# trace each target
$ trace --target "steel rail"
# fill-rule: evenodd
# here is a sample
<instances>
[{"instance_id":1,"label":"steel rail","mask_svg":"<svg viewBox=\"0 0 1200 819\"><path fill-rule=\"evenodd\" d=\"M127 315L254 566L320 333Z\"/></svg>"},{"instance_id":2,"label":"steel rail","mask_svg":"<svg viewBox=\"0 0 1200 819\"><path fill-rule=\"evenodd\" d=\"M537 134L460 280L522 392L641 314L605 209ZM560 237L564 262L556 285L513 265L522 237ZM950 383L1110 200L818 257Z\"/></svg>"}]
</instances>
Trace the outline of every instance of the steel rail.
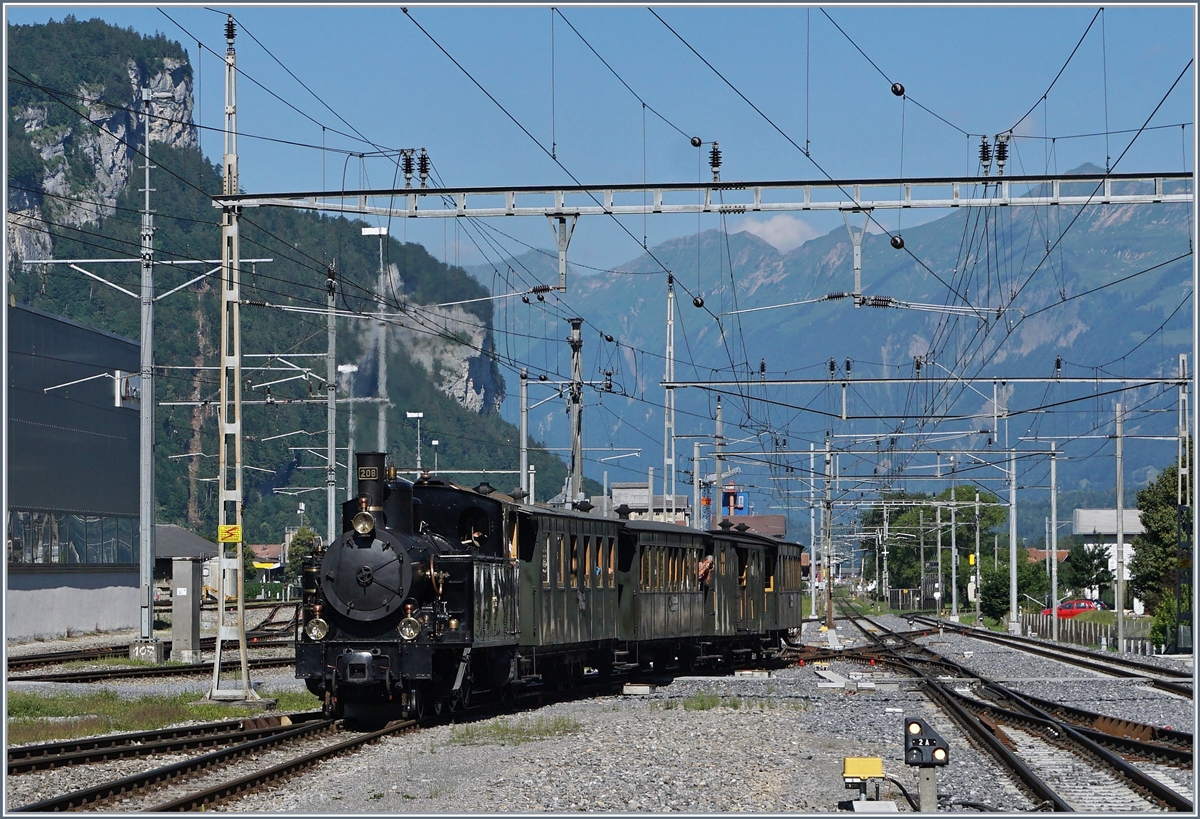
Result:
<instances>
[{"instance_id":1,"label":"steel rail","mask_svg":"<svg viewBox=\"0 0 1200 819\"><path fill-rule=\"evenodd\" d=\"M149 812L160 813L203 809L209 804L221 801L301 771L324 760L372 743L386 736L415 729L419 724L416 720L404 720L390 723L382 729L352 738L236 779L204 789L147 809Z\"/></svg>"},{"instance_id":2,"label":"steel rail","mask_svg":"<svg viewBox=\"0 0 1200 819\"><path fill-rule=\"evenodd\" d=\"M136 743L115 744L91 749L27 757L17 761L9 760L8 768L9 775L68 766L90 764L116 759L124 759L194 750L229 743L238 743L291 730L295 726L293 722L253 727L247 727L245 720L232 730L221 732L197 732L192 734L182 733L179 737ZM313 719L321 717L318 712Z\"/></svg>"},{"instance_id":3,"label":"steel rail","mask_svg":"<svg viewBox=\"0 0 1200 819\"><path fill-rule=\"evenodd\" d=\"M15 812L38 812L72 810L94 802L137 791L165 781L212 767L256 751L321 732L335 729L340 721L324 719L269 736L260 738L151 770L19 807L9 809Z\"/></svg>"},{"instance_id":4,"label":"steel rail","mask_svg":"<svg viewBox=\"0 0 1200 819\"><path fill-rule=\"evenodd\" d=\"M27 761L46 757L130 746L227 732L254 727L268 727L273 724L278 724L282 716L271 715L262 717L221 720L208 723L155 730L132 732L16 746L7 749L7 762L11 774L13 763L22 764ZM286 715L294 725L321 718L319 710Z\"/></svg>"},{"instance_id":5,"label":"steel rail","mask_svg":"<svg viewBox=\"0 0 1200 819\"><path fill-rule=\"evenodd\" d=\"M1041 733L1053 733L1062 725L1068 725L1093 741L1103 745L1114 746L1121 752L1152 759L1161 759L1172 764L1191 768L1193 760L1192 748L1149 742L1128 736L1112 734L1076 724L1065 722L1060 719L1012 709L991 702L975 699L957 694L968 709L984 712L1001 720L1020 723Z\"/></svg>"},{"instance_id":6,"label":"steel rail","mask_svg":"<svg viewBox=\"0 0 1200 819\"><path fill-rule=\"evenodd\" d=\"M1036 707L1021 695L959 666L961 673L969 677L978 679L990 690L1003 693L1006 698L1016 703L1033 715L1044 719L1059 733L1066 736L1085 753L1091 755L1120 776L1135 790L1151 796L1174 810L1191 813L1195 810L1193 804L1173 789L1145 773L1141 769L1118 756L1069 724ZM944 692L939 682L926 678L928 684L949 702L954 699ZM865 634L874 639L866 629L856 623L857 627ZM974 719L965 724L971 725L979 721ZM958 665L949 660L949 665ZM893 649L884 649L894 653ZM1065 810L1074 810L1068 806Z\"/></svg>"},{"instance_id":7,"label":"steel rail","mask_svg":"<svg viewBox=\"0 0 1200 819\"><path fill-rule=\"evenodd\" d=\"M1112 676L1134 679L1145 679L1152 686L1193 700L1193 688L1183 680L1191 680L1191 674L1174 669L1155 666L1137 661L1105 656L1055 643L1052 649L1039 642L955 625L949 625L959 633L981 640L1011 647L1023 651ZM1162 679L1169 676L1176 679ZM919 618L927 622L929 618Z\"/></svg>"},{"instance_id":8,"label":"steel rail","mask_svg":"<svg viewBox=\"0 0 1200 819\"><path fill-rule=\"evenodd\" d=\"M130 644L120 644L90 649L82 649L13 656L7 658L6 663L8 672L77 661L84 661L128 657ZM247 643L249 648L280 646L290 646L294 641L290 638L274 640L259 640ZM212 650L215 644L215 638L207 637L201 639L199 646L201 650ZM163 640L164 652L169 653L174 643ZM267 632L256 635L260 637L278 636L273 632ZM247 633L248 638L255 639L256 633L252 631Z\"/></svg>"},{"instance_id":9,"label":"steel rail","mask_svg":"<svg viewBox=\"0 0 1200 819\"><path fill-rule=\"evenodd\" d=\"M1090 727L1084 723L1091 722L1090 728L1106 733L1111 733L1118 730L1125 736L1159 744L1192 749L1194 737L1191 733L1126 720L1122 720L1091 712L1068 705L1049 701L1028 695L1023 695L1027 701L1050 713L1059 713L1072 720L1082 728Z\"/></svg>"},{"instance_id":10,"label":"steel rail","mask_svg":"<svg viewBox=\"0 0 1200 819\"><path fill-rule=\"evenodd\" d=\"M71 672L36 674L8 677L8 682L47 682L76 683L99 682L112 679L190 675L212 673L213 663L209 662L189 664L142 666ZM249 667L254 669L271 668L294 665L295 657L277 657L263 658L249 659ZM240 662L235 660L222 662L222 670L240 671Z\"/></svg>"}]
</instances>

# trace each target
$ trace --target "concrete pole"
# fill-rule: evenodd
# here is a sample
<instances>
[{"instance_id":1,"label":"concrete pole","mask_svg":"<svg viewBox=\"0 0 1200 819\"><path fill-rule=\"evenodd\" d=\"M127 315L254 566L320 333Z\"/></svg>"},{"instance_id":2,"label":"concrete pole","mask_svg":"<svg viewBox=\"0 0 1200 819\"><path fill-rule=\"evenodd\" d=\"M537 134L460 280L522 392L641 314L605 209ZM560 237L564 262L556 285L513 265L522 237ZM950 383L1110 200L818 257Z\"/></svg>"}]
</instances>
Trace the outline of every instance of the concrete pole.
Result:
<instances>
[{"instance_id":1,"label":"concrete pole","mask_svg":"<svg viewBox=\"0 0 1200 819\"><path fill-rule=\"evenodd\" d=\"M944 607L944 586L942 536L942 506L939 504L936 509L937 553L937 579L936 588L938 613L940 617Z\"/></svg>"},{"instance_id":2,"label":"concrete pole","mask_svg":"<svg viewBox=\"0 0 1200 819\"><path fill-rule=\"evenodd\" d=\"M348 497L353 497L356 490L356 479L354 466L355 460L355 450L356 418L355 405L352 401L347 404L349 409L348 424L347 453L347 478L346 491ZM353 398L353 386L349 389L350 397ZM350 384L353 385L353 374L350 374Z\"/></svg>"},{"instance_id":3,"label":"concrete pole","mask_svg":"<svg viewBox=\"0 0 1200 819\"><path fill-rule=\"evenodd\" d=\"M528 493L530 492L528 481L528 371L523 367L520 371L519 392L520 422L520 440L519 444L520 462L519 467L520 471L519 480L521 489ZM533 502L530 497L529 502Z\"/></svg>"},{"instance_id":4,"label":"concrete pole","mask_svg":"<svg viewBox=\"0 0 1200 819\"><path fill-rule=\"evenodd\" d=\"M675 411L675 402L674 389L669 387L664 389L664 444L663 471L664 519L674 522L676 513L675 504ZM668 274L665 379L668 383L674 381L674 280L672 274Z\"/></svg>"},{"instance_id":5,"label":"concrete pole","mask_svg":"<svg viewBox=\"0 0 1200 819\"><path fill-rule=\"evenodd\" d=\"M153 217L150 211L150 173L149 146L150 138L149 109L153 95L148 87L142 90L145 166L145 201L141 225L141 277L139 443L140 460L139 477L139 526L140 640L145 643L153 642L153 570L155 558L154 475L154 418L153 327L154 305L153 266ZM161 647L151 649L154 662L162 662Z\"/></svg>"},{"instance_id":6,"label":"concrete pole","mask_svg":"<svg viewBox=\"0 0 1200 819\"><path fill-rule=\"evenodd\" d=\"M1123 419L1122 404L1116 403L1116 584L1115 606L1116 612L1118 650L1124 650L1125 630L1124 608L1125 604L1123 503Z\"/></svg>"},{"instance_id":7,"label":"concrete pole","mask_svg":"<svg viewBox=\"0 0 1200 819\"><path fill-rule=\"evenodd\" d=\"M817 566L817 534L815 520L815 444L810 442L809 482L810 534L810 615L816 619L816 587L815 583Z\"/></svg>"},{"instance_id":8,"label":"concrete pole","mask_svg":"<svg viewBox=\"0 0 1200 819\"><path fill-rule=\"evenodd\" d=\"M330 264L327 269L327 457L326 481L327 493L327 544L332 544L336 538L338 526L336 492L336 388L337 381L336 358L336 318L334 313L337 282L334 265Z\"/></svg>"},{"instance_id":9,"label":"concrete pole","mask_svg":"<svg viewBox=\"0 0 1200 819\"><path fill-rule=\"evenodd\" d=\"M692 526L698 529L702 529L700 485L701 481L700 441L693 441L693 457L692 461L693 467L693 517Z\"/></svg>"},{"instance_id":10,"label":"concrete pole","mask_svg":"<svg viewBox=\"0 0 1200 819\"><path fill-rule=\"evenodd\" d=\"M956 501L953 501L950 508L951 516L950 522L951 544L951 582L952 600L951 619L956 622L959 618L959 602L957 586L957 579L958 557L956 539ZM953 485L952 487L952 498L953 496Z\"/></svg>"},{"instance_id":11,"label":"concrete pole","mask_svg":"<svg viewBox=\"0 0 1200 819\"><path fill-rule=\"evenodd\" d=\"M570 318L571 334L569 340L572 364L572 378L570 388L571 434L571 468L569 478L568 504L579 500L582 489L583 473L582 438L582 357L581 352L583 344L581 334L582 318Z\"/></svg>"},{"instance_id":12,"label":"concrete pole","mask_svg":"<svg viewBox=\"0 0 1200 819\"><path fill-rule=\"evenodd\" d=\"M1009 615L1008 632L1016 635L1020 630L1017 587L1017 574L1018 560L1016 490L1017 484L1015 451L1009 450L1009 552L1010 574Z\"/></svg>"},{"instance_id":13,"label":"concrete pole","mask_svg":"<svg viewBox=\"0 0 1200 819\"><path fill-rule=\"evenodd\" d=\"M714 507L718 514L716 518L710 521L711 527L715 529L724 513L722 501L724 456L723 449L723 424L721 395L717 396L715 427L715 486Z\"/></svg>"},{"instance_id":14,"label":"concrete pole","mask_svg":"<svg viewBox=\"0 0 1200 819\"><path fill-rule=\"evenodd\" d=\"M824 538L825 595L826 601L826 627L830 630L834 629L834 620L832 596L832 574L830 570L832 555L832 466L831 439L827 434L826 439L825 464Z\"/></svg>"},{"instance_id":15,"label":"concrete pole","mask_svg":"<svg viewBox=\"0 0 1200 819\"><path fill-rule=\"evenodd\" d=\"M923 524L923 507L919 511L919 528L920 562L920 591L918 595L918 607L923 609L925 602L925 534Z\"/></svg>"},{"instance_id":16,"label":"concrete pole","mask_svg":"<svg viewBox=\"0 0 1200 819\"><path fill-rule=\"evenodd\" d=\"M1059 639L1058 586L1057 529L1057 494L1056 461L1056 443L1052 441L1050 456L1050 505L1051 513L1050 536L1051 564L1051 593L1052 639L1056 641Z\"/></svg>"},{"instance_id":17,"label":"concrete pole","mask_svg":"<svg viewBox=\"0 0 1200 819\"><path fill-rule=\"evenodd\" d=\"M980 497L977 489L975 495L975 508L974 512L975 524L974 578L975 600L975 625L978 626L981 622L981 599L980 542L981 517L980 512Z\"/></svg>"},{"instance_id":18,"label":"concrete pole","mask_svg":"<svg viewBox=\"0 0 1200 819\"><path fill-rule=\"evenodd\" d=\"M647 520L654 520L654 484L655 468L652 466L648 468L648 501Z\"/></svg>"},{"instance_id":19,"label":"concrete pole","mask_svg":"<svg viewBox=\"0 0 1200 819\"><path fill-rule=\"evenodd\" d=\"M889 527L889 517L886 505L883 511L883 538L881 546L882 554L882 577L881 588L885 605L890 604L890 586L888 570L888 549Z\"/></svg>"},{"instance_id":20,"label":"concrete pole","mask_svg":"<svg viewBox=\"0 0 1200 819\"><path fill-rule=\"evenodd\" d=\"M380 262L377 306L380 314L377 326L377 393L379 400L377 411L377 452L388 452L387 425L387 415L389 407L387 388L387 330L383 317L385 305L386 277L383 262L383 243L387 228L363 228L364 235L369 231L377 231L379 236L379 254Z\"/></svg>"}]
</instances>

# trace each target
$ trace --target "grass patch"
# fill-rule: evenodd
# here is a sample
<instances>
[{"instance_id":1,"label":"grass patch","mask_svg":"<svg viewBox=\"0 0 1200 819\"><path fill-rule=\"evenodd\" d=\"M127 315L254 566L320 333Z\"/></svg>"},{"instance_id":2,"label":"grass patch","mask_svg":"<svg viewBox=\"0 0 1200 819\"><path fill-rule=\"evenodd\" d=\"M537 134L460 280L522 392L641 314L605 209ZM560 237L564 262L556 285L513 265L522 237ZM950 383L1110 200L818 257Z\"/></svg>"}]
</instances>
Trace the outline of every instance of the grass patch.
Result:
<instances>
[{"instance_id":1,"label":"grass patch","mask_svg":"<svg viewBox=\"0 0 1200 819\"><path fill-rule=\"evenodd\" d=\"M697 694L685 698L682 702L683 710L692 711L710 710L717 707L721 704L721 699L718 695L709 693Z\"/></svg>"},{"instance_id":2,"label":"grass patch","mask_svg":"<svg viewBox=\"0 0 1200 819\"><path fill-rule=\"evenodd\" d=\"M501 719L477 725L465 725L452 728L449 743L464 745L495 744L504 745L516 745L578 733L583 727L578 721L566 717L541 718L516 720Z\"/></svg>"},{"instance_id":3,"label":"grass patch","mask_svg":"<svg viewBox=\"0 0 1200 819\"><path fill-rule=\"evenodd\" d=\"M9 692L7 718L9 746L70 739L106 733L154 730L189 721L216 721L263 713L259 709L213 704L193 704L198 698L196 694L187 693L171 697L162 696L123 700L109 689L93 693L51 695L27 692ZM268 698L276 699L280 710L311 710L319 706L317 698L307 692L299 693L287 692L276 695L264 694Z\"/></svg>"}]
</instances>

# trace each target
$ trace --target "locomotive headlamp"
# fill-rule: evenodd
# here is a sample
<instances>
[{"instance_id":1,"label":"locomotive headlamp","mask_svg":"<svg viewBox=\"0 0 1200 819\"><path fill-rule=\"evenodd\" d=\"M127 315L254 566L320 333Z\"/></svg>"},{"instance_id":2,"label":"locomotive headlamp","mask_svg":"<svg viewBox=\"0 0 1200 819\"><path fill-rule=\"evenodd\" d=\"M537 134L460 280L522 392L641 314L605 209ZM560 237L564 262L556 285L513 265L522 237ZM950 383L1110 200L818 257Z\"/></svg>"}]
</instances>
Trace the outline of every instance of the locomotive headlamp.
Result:
<instances>
[{"instance_id":1,"label":"locomotive headlamp","mask_svg":"<svg viewBox=\"0 0 1200 819\"><path fill-rule=\"evenodd\" d=\"M329 629L328 623L319 617L309 621L305 628L305 632L309 638L315 641L319 641L323 639L327 636Z\"/></svg>"},{"instance_id":2,"label":"locomotive headlamp","mask_svg":"<svg viewBox=\"0 0 1200 819\"><path fill-rule=\"evenodd\" d=\"M375 521L373 515L369 512L364 510L355 514L352 520L352 527L359 535L366 535L372 532L375 528Z\"/></svg>"},{"instance_id":3,"label":"locomotive headlamp","mask_svg":"<svg viewBox=\"0 0 1200 819\"><path fill-rule=\"evenodd\" d=\"M419 633L420 629L420 624L414 617L406 617L399 623L399 633L402 638L409 641L415 640Z\"/></svg>"}]
</instances>

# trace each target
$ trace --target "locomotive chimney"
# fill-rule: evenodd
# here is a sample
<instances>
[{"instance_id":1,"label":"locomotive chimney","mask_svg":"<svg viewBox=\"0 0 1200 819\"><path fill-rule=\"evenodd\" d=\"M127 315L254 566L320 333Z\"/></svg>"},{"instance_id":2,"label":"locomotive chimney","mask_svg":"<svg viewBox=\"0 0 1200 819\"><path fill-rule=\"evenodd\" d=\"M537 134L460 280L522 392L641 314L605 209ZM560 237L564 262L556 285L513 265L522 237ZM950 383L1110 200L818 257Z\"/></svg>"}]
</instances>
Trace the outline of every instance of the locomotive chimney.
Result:
<instances>
[{"instance_id":1,"label":"locomotive chimney","mask_svg":"<svg viewBox=\"0 0 1200 819\"><path fill-rule=\"evenodd\" d=\"M387 518L384 508L386 493L386 473L385 469L386 453L378 452L356 452L356 462L358 486L357 496L361 498L365 496L368 500L367 508L377 519L380 526L387 526Z\"/></svg>"}]
</instances>

